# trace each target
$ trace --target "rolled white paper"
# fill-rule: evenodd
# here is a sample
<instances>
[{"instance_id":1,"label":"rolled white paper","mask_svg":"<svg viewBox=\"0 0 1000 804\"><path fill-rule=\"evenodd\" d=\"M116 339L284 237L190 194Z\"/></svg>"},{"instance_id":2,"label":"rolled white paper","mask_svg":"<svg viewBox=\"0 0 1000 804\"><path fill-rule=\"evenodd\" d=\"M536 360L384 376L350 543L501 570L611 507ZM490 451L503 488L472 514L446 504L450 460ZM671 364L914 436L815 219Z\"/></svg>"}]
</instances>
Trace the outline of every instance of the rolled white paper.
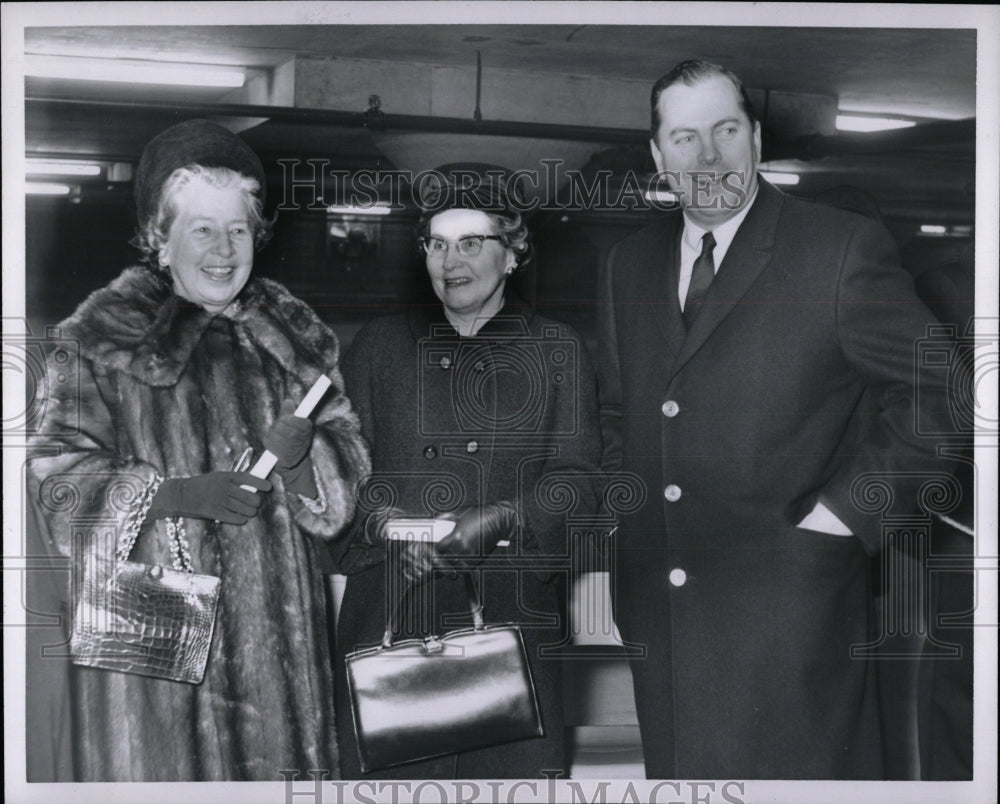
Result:
<instances>
[{"instance_id":1,"label":"rolled white paper","mask_svg":"<svg viewBox=\"0 0 1000 804\"><path fill-rule=\"evenodd\" d=\"M396 519L387 521L388 540L428 542L436 543L453 531L456 525L456 521L445 519L417 518L410 519ZM496 542L498 547L508 547L510 543L508 539Z\"/></svg>"},{"instance_id":2,"label":"rolled white paper","mask_svg":"<svg viewBox=\"0 0 1000 804\"><path fill-rule=\"evenodd\" d=\"M262 479L267 477L273 469L277 461L277 456L269 451L265 450L250 470L250 474L254 476ZM256 490L251 487L245 486L241 487L250 490Z\"/></svg>"},{"instance_id":3,"label":"rolled white paper","mask_svg":"<svg viewBox=\"0 0 1000 804\"><path fill-rule=\"evenodd\" d=\"M314 410L323 396L333 383L326 375L320 375L296 409L294 415L301 418L308 418ZM275 467L278 457L266 449L250 470L250 474L261 479L266 478ZM253 492L257 492L254 488L243 484L241 488Z\"/></svg>"},{"instance_id":4,"label":"rolled white paper","mask_svg":"<svg viewBox=\"0 0 1000 804\"><path fill-rule=\"evenodd\" d=\"M431 542L436 543L454 530L456 524L453 520L429 518L390 519L387 524L388 539L402 541Z\"/></svg>"},{"instance_id":5,"label":"rolled white paper","mask_svg":"<svg viewBox=\"0 0 1000 804\"><path fill-rule=\"evenodd\" d=\"M320 400L332 384L331 380L325 375L320 375L294 412L294 415L303 418L308 418L312 413Z\"/></svg>"}]
</instances>

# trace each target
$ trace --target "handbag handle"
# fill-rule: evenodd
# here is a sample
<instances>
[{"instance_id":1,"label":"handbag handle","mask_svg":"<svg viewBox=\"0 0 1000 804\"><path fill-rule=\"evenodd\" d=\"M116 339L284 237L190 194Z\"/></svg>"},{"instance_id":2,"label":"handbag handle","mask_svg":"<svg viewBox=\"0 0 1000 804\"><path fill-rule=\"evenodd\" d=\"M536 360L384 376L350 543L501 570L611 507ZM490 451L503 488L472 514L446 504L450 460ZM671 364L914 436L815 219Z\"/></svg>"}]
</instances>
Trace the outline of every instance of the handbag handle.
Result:
<instances>
[{"instance_id":1,"label":"handbag handle","mask_svg":"<svg viewBox=\"0 0 1000 804\"><path fill-rule=\"evenodd\" d=\"M116 547L116 558L119 565L128 560L155 495L164 479L157 474L146 488L139 504L127 517L122 533ZM173 568L176 570L186 572L189 576L193 575L193 565L190 553L190 547L181 517L167 517L166 523Z\"/></svg>"},{"instance_id":2,"label":"handbag handle","mask_svg":"<svg viewBox=\"0 0 1000 804\"><path fill-rule=\"evenodd\" d=\"M478 580L479 572L475 570L462 571L467 596L473 620L473 626L475 630L482 630L485 626L483 608ZM409 594L417 587L410 581L388 615L386 629L381 644L382 648L392 647L394 634L398 629L404 605Z\"/></svg>"}]
</instances>

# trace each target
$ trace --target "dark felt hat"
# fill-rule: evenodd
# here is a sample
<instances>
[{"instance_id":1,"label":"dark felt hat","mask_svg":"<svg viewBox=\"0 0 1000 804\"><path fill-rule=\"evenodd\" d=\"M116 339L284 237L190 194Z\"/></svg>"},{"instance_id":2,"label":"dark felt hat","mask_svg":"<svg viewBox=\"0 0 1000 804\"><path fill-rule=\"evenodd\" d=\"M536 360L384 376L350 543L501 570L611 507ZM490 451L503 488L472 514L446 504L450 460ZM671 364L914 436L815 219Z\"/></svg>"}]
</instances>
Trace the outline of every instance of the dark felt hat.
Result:
<instances>
[{"instance_id":1,"label":"dark felt hat","mask_svg":"<svg viewBox=\"0 0 1000 804\"><path fill-rule=\"evenodd\" d=\"M257 193L263 203L265 195L265 176L263 167L258 157L242 139L221 125L202 119L194 119L176 125L162 132L149 142L143 153L136 173L134 189L139 223L143 224L156 210L163 184L176 169L194 164L210 167L225 167L256 180L260 187Z\"/></svg>"},{"instance_id":2,"label":"dark felt hat","mask_svg":"<svg viewBox=\"0 0 1000 804\"><path fill-rule=\"evenodd\" d=\"M426 215L454 208L471 209L509 216L527 211L518 176L507 168L497 165L474 162L458 162L442 165L425 174L417 189L419 193L418 202Z\"/></svg>"}]
</instances>

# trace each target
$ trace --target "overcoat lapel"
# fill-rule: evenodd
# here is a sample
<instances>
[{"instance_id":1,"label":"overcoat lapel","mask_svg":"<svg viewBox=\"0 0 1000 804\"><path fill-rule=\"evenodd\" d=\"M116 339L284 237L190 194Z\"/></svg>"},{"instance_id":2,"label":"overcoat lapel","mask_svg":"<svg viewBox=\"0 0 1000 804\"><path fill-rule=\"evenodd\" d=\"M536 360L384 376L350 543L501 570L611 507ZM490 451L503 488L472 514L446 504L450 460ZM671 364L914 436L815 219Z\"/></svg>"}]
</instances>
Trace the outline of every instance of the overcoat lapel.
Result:
<instances>
[{"instance_id":1,"label":"overcoat lapel","mask_svg":"<svg viewBox=\"0 0 1000 804\"><path fill-rule=\"evenodd\" d=\"M652 258L646 261L644 266L645 276L641 277L638 287L649 290L648 300L652 305L653 315L669 353L664 355L668 364L674 360L680 351L686 336L686 329L681 314L678 297L680 238L683 226L683 216L675 213L666 220L660 230L660 238L651 250Z\"/></svg>"},{"instance_id":2,"label":"overcoat lapel","mask_svg":"<svg viewBox=\"0 0 1000 804\"><path fill-rule=\"evenodd\" d=\"M701 347L725 318L731 313L757 280L771 259L776 227L782 203L782 194L761 179L758 196L730 246L705 299L701 311L687 334L672 366L670 376L674 376ZM676 297L676 279L674 283Z\"/></svg>"}]
</instances>

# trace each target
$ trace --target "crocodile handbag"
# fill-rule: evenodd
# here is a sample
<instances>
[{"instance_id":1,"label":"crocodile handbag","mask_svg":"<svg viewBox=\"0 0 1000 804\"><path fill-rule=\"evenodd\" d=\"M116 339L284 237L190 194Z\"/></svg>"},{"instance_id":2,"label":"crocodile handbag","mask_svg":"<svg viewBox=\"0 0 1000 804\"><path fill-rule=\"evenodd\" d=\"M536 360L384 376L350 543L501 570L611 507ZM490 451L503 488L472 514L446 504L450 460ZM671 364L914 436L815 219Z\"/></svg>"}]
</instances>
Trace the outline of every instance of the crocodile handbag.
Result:
<instances>
[{"instance_id":1,"label":"crocodile handbag","mask_svg":"<svg viewBox=\"0 0 1000 804\"><path fill-rule=\"evenodd\" d=\"M381 646L352 652L346 658L348 683L361 766L364 772L521 739L543 736L544 732L521 632L517 625L485 625L476 585L470 573L464 573L473 617L473 627L424 638L393 642L394 622L402 603L391 617Z\"/></svg>"},{"instance_id":2,"label":"crocodile handbag","mask_svg":"<svg viewBox=\"0 0 1000 804\"><path fill-rule=\"evenodd\" d=\"M199 685L204 677L215 624L220 578L193 572L188 542L182 520L166 519L173 566L149 565L128 560L159 482L148 487L143 503L127 520L112 557L97 549L89 550L84 560L82 583L74 614L70 648L73 664Z\"/></svg>"}]
</instances>

